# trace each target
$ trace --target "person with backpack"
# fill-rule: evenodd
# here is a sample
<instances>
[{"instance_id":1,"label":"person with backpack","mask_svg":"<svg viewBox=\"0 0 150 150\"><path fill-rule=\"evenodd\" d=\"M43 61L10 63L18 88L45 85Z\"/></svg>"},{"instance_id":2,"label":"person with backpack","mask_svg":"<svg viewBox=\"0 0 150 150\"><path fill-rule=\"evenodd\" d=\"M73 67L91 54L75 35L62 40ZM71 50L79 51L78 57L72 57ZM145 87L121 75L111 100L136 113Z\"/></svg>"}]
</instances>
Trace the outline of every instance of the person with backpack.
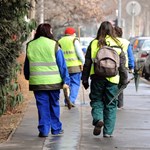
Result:
<instances>
[{"instance_id":1,"label":"person with backpack","mask_svg":"<svg viewBox=\"0 0 150 150\"><path fill-rule=\"evenodd\" d=\"M39 137L44 138L48 136L50 131L52 135L56 135L63 134L62 124L60 120L60 106L59 102L60 94L60 90L64 87L69 87L70 81L68 70L66 64L63 53L58 44L55 40L52 33L52 28L50 24L44 23L38 26L33 40L32 40L27 44L27 48L25 61L24 68L24 75L26 80L29 80L29 90L33 92L36 100L36 104L38 112L38 123Z\"/></svg>"},{"instance_id":2,"label":"person with backpack","mask_svg":"<svg viewBox=\"0 0 150 150\"><path fill-rule=\"evenodd\" d=\"M69 94L70 101L72 105L72 107L75 107L75 105L79 90L80 86L81 74L83 67L83 65L85 61L85 57L81 48L80 42L76 36L76 30L72 27L67 27L65 30L65 36L63 37L58 41L63 51L67 66L69 72L70 80L70 96ZM66 104L66 99L65 101L65 106Z\"/></svg>"},{"instance_id":3,"label":"person with backpack","mask_svg":"<svg viewBox=\"0 0 150 150\"><path fill-rule=\"evenodd\" d=\"M134 71L134 66L135 68L134 61L134 57L133 53L132 48L129 41L127 39L123 38L122 39L122 35L123 33L121 28L117 26L115 26L114 29L118 40L121 42L121 46L125 54L126 58L126 67L129 71L129 73L133 73ZM118 108L119 110L123 109L124 100L122 99L124 98L123 91L119 94L118 99Z\"/></svg>"},{"instance_id":4,"label":"person with backpack","mask_svg":"<svg viewBox=\"0 0 150 150\"><path fill-rule=\"evenodd\" d=\"M93 119L92 123L94 127L93 133L95 136L100 135L102 126L103 128L103 137L107 138L112 137L115 126L116 119L117 105L117 99L116 99L111 102L111 101L115 95L116 96L118 92L118 85L126 85L128 76L127 75L127 71L125 67L126 60L125 55L121 48L120 47L120 43L117 39L114 32L114 29L111 23L107 21L103 21L105 22L102 22L99 29L98 30L96 38L92 41L88 47L87 52L85 58L85 63L83 67L82 78L82 83L85 89L88 89L89 85L89 76L91 80L90 87L90 92L89 96L91 101L90 100L90 105L92 109L91 114ZM107 48L105 47L109 47L114 49L116 51L119 56L119 63L117 75L107 77L107 76L102 75L95 73L95 59L97 56L97 52L101 51L101 48Z\"/></svg>"}]
</instances>

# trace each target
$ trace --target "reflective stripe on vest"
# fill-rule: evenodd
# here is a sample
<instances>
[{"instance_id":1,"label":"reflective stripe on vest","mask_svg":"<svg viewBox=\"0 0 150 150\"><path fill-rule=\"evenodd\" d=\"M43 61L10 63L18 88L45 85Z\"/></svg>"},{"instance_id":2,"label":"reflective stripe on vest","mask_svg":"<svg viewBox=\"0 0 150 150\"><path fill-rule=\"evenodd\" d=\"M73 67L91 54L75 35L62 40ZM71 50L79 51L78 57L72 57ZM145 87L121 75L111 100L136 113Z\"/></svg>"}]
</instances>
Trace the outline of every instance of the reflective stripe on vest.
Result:
<instances>
[{"instance_id":1,"label":"reflective stripe on vest","mask_svg":"<svg viewBox=\"0 0 150 150\"><path fill-rule=\"evenodd\" d=\"M82 65L81 61L79 60L75 52L74 42L75 38L74 36L66 36L64 37L59 40L59 44L60 44L63 51L67 66L67 67L71 67L78 66Z\"/></svg>"},{"instance_id":2,"label":"reflective stripe on vest","mask_svg":"<svg viewBox=\"0 0 150 150\"><path fill-rule=\"evenodd\" d=\"M43 37L41 37L37 39L32 41L28 44L27 52L27 56L29 60L30 68L30 73L29 84L32 85L54 85L62 82L62 80L59 71L56 61L55 52L55 48L56 42L47 38Z\"/></svg>"},{"instance_id":3,"label":"reflective stripe on vest","mask_svg":"<svg viewBox=\"0 0 150 150\"><path fill-rule=\"evenodd\" d=\"M54 72L48 71L50 72L46 71L48 72L31 72L30 75L31 76L46 75L55 75L59 74L59 71L52 71Z\"/></svg>"},{"instance_id":4,"label":"reflective stripe on vest","mask_svg":"<svg viewBox=\"0 0 150 150\"><path fill-rule=\"evenodd\" d=\"M74 51L64 51L64 54L74 54L76 52Z\"/></svg>"},{"instance_id":5,"label":"reflective stripe on vest","mask_svg":"<svg viewBox=\"0 0 150 150\"><path fill-rule=\"evenodd\" d=\"M94 40L91 44L91 57L94 63L94 60L96 57L97 52L99 49L98 44L98 40ZM105 40L107 41L105 42L110 44L110 46L118 46L114 40L109 36L106 36ZM117 84L119 83L119 75L115 75L117 76L106 78L106 79L111 82ZM90 72L90 75L94 74L94 64L93 62L92 64ZM120 48L119 48L114 48L117 52L120 56L121 50Z\"/></svg>"},{"instance_id":6,"label":"reflective stripe on vest","mask_svg":"<svg viewBox=\"0 0 150 150\"><path fill-rule=\"evenodd\" d=\"M37 63L32 62L31 61L30 66L53 66L57 64L54 62L48 62L50 63L44 62L35 62Z\"/></svg>"}]
</instances>

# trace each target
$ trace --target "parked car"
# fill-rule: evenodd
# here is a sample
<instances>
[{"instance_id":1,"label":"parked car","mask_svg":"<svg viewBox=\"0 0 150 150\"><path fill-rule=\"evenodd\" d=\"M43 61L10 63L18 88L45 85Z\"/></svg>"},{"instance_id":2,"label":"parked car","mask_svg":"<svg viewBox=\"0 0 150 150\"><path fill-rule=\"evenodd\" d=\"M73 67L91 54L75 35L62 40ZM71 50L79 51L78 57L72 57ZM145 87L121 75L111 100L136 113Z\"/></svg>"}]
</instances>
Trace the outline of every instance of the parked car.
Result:
<instances>
[{"instance_id":1,"label":"parked car","mask_svg":"<svg viewBox=\"0 0 150 150\"><path fill-rule=\"evenodd\" d=\"M135 69L137 69L144 65L144 63L146 59L147 58L150 51L150 37L138 37L134 40L133 45L133 51L135 62Z\"/></svg>"},{"instance_id":2,"label":"parked car","mask_svg":"<svg viewBox=\"0 0 150 150\"><path fill-rule=\"evenodd\" d=\"M142 75L145 79L149 80L150 76L150 52L144 63L144 65Z\"/></svg>"},{"instance_id":3,"label":"parked car","mask_svg":"<svg viewBox=\"0 0 150 150\"><path fill-rule=\"evenodd\" d=\"M80 41L83 52L86 53L86 51L90 43L94 38L92 37L80 37Z\"/></svg>"}]
</instances>

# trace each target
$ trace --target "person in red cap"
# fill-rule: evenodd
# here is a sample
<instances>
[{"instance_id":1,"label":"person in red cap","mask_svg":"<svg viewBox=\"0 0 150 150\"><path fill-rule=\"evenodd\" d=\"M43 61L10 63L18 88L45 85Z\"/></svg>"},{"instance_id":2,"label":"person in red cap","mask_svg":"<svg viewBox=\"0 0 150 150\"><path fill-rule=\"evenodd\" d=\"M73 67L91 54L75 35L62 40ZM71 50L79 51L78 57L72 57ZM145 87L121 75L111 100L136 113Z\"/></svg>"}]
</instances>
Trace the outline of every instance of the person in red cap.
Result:
<instances>
[{"instance_id":1,"label":"person in red cap","mask_svg":"<svg viewBox=\"0 0 150 150\"><path fill-rule=\"evenodd\" d=\"M73 107L75 106L75 102L78 95L80 85L81 75L82 70L84 62L85 62L85 57L82 50L80 43L77 37L76 36L76 30L72 27L67 27L64 32L65 36L63 37L58 41L64 53L64 55L66 62L70 78L70 95L69 97ZM65 104L66 106L66 102L65 100Z\"/></svg>"}]
</instances>

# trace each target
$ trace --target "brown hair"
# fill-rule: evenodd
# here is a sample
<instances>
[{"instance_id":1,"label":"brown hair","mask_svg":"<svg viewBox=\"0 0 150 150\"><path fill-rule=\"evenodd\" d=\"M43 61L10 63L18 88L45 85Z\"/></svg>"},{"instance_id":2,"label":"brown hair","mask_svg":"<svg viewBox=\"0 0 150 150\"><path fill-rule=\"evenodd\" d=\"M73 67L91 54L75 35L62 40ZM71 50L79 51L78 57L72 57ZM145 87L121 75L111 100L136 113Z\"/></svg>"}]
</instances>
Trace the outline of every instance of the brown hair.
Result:
<instances>
[{"instance_id":1,"label":"brown hair","mask_svg":"<svg viewBox=\"0 0 150 150\"><path fill-rule=\"evenodd\" d=\"M108 35L113 39L116 41L115 37L116 38L115 32L114 34L114 29L111 23L107 21L103 21L105 22L102 22L97 33L97 37L96 38L99 42L98 41L99 46L103 46L106 45L105 37Z\"/></svg>"},{"instance_id":2,"label":"brown hair","mask_svg":"<svg viewBox=\"0 0 150 150\"><path fill-rule=\"evenodd\" d=\"M122 28L121 28L117 26L114 27L114 28L116 36L121 37L122 37L123 31L122 33Z\"/></svg>"},{"instance_id":3,"label":"brown hair","mask_svg":"<svg viewBox=\"0 0 150 150\"><path fill-rule=\"evenodd\" d=\"M34 40L40 37L41 36L46 37L50 39L53 39L54 40L53 34L50 32L52 29L51 25L47 23L42 23L44 24L40 24L37 28L34 38Z\"/></svg>"}]
</instances>

